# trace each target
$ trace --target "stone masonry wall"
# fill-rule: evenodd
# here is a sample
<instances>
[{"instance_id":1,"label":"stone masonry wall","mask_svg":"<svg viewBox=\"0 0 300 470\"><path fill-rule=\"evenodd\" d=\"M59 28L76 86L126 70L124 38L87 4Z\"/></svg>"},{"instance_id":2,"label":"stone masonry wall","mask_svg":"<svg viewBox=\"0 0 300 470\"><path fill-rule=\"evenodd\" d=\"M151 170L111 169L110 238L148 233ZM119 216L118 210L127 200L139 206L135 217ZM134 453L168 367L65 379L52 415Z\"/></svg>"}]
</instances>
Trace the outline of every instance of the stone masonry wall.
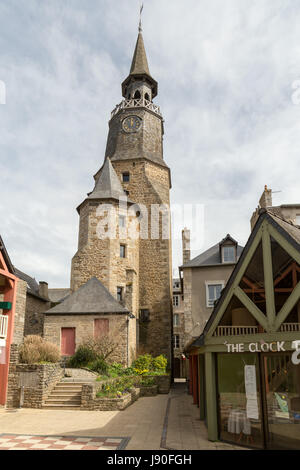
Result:
<instances>
[{"instance_id":1,"label":"stone masonry wall","mask_svg":"<svg viewBox=\"0 0 300 470\"><path fill-rule=\"evenodd\" d=\"M8 389L6 407L9 408L20 408L20 389L22 385L24 388L24 401L22 407L25 408L41 408L44 402L55 386L61 379L63 375L63 370L59 364L39 364L35 365L21 364L16 363L18 355L15 345L12 350L9 374Z\"/></svg>"},{"instance_id":2,"label":"stone masonry wall","mask_svg":"<svg viewBox=\"0 0 300 470\"><path fill-rule=\"evenodd\" d=\"M51 304L28 293L26 300L26 310L25 321L24 334L25 336L32 335L37 335L42 336L43 334L44 316L44 312L50 308Z\"/></svg>"},{"instance_id":3,"label":"stone masonry wall","mask_svg":"<svg viewBox=\"0 0 300 470\"><path fill-rule=\"evenodd\" d=\"M104 318L109 320L109 331L115 336L117 345L116 349L109 358L109 361L114 362L119 362L127 366L127 315L71 315L48 315L45 317L44 330L44 339L55 344L60 348L61 346L61 328L67 327L72 328L76 328L76 335L75 339L76 343L76 348L90 337L94 337L94 320Z\"/></svg>"}]
</instances>

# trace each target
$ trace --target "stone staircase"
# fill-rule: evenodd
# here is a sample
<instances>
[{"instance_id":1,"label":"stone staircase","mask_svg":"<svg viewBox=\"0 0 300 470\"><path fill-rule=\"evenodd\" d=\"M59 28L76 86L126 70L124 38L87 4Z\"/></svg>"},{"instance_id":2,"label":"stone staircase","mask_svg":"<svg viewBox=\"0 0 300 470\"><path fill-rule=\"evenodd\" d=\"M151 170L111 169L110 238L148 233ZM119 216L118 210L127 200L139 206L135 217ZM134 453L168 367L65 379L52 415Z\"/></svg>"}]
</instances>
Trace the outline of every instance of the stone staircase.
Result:
<instances>
[{"instance_id":1,"label":"stone staircase","mask_svg":"<svg viewBox=\"0 0 300 470\"><path fill-rule=\"evenodd\" d=\"M43 405L43 409L54 410L80 410L81 404L81 400L82 388L83 382L66 381L64 379L56 385L49 396L45 401Z\"/></svg>"}]
</instances>

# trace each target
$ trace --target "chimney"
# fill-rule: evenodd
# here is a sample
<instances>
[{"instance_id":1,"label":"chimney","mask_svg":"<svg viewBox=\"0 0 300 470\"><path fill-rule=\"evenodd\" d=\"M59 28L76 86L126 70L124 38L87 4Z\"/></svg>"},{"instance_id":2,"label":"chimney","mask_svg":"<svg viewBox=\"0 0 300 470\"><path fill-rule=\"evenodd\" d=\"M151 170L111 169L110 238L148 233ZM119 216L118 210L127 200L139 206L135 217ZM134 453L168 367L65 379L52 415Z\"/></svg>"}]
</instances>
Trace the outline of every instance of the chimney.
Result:
<instances>
[{"instance_id":1,"label":"chimney","mask_svg":"<svg viewBox=\"0 0 300 470\"><path fill-rule=\"evenodd\" d=\"M47 299L49 299L48 294L48 283L43 281L40 281L39 284L39 295L44 298Z\"/></svg>"},{"instance_id":2,"label":"chimney","mask_svg":"<svg viewBox=\"0 0 300 470\"><path fill-rule=\"evenodd\" d=\"M270 188L269 190L266 184L265 187L265 188L263 193L260 199L259 204L261 208L265 208L272 207L272 191Z\"/></svg>"},{"instance_id":3,"label":"chimney","mask_svg":"<svg viewBox=\"0 0 300 470\"><path fill-rule=\"evenodd\" d=\"M183 260L183 264L186 264L191 259L190 240L190 230L189 230L186 228L185 227L183 231L182 229L182 242Z\"/></svg>"}]
</instances>

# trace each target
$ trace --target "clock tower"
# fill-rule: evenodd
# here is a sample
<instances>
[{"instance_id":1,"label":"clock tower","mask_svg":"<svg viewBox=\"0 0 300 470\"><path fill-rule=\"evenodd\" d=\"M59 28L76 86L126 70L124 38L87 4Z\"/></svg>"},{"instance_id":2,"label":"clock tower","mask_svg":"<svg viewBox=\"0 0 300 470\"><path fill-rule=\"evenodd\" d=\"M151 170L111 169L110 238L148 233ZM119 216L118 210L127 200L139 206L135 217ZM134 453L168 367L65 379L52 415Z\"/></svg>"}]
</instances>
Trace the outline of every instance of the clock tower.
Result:
<instances>
[{"instance_id":1,"label":"clock tower","mask_svg":"<svg viewBox=\"0 0 300 470\"><path fill-rule=\"evenodd\" d=\"M80 217L79 248L72 261L71 289L76 290L91 277L95 276L104 283L114 296L123 288L125 305L134 315L136 323L136 353L165 354L171 363L172 341L172 304L171 300L172 270L170 222L162 224L164 215L170 206L169 194L171 186L170 170L163 159L163 145L164 123L159 106L153 101L158 93L158 84L150 74L141 27L140 27L129 76L122 83L123 100L111 113L104 163L95 176L95 189L81 205L78 209ZM138 221L145 228L137 241L127 237L121 240L99 240L96 235L97 216L95 207L105 199L116 205L117 196L127 195L129 207L134 204L142 208L135 213ZM158 229L153 228L154 214L159 215ZM120 245L123 246L120 259Z\"/></svg>"}]
</instances>

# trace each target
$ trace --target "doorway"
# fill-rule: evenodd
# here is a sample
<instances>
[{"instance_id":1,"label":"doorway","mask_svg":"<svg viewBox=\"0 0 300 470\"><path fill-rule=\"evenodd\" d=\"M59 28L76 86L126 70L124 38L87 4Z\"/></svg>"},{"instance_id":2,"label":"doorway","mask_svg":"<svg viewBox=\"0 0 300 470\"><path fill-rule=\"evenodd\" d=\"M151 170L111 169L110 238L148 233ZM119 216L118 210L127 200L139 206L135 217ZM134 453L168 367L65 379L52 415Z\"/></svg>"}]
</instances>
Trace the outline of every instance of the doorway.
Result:
<instances>
[{"instance_id":1,"label":"doorway","mask_svg":"<svg viewBox=\"0 0 300 470\"><path fill-rule=\"evenodd\" d=\"M76 344L75 340L76 330L75 328L61 328L61 355L64 356L73 356L75 353Z\"/></svg>"}]
</instances>

